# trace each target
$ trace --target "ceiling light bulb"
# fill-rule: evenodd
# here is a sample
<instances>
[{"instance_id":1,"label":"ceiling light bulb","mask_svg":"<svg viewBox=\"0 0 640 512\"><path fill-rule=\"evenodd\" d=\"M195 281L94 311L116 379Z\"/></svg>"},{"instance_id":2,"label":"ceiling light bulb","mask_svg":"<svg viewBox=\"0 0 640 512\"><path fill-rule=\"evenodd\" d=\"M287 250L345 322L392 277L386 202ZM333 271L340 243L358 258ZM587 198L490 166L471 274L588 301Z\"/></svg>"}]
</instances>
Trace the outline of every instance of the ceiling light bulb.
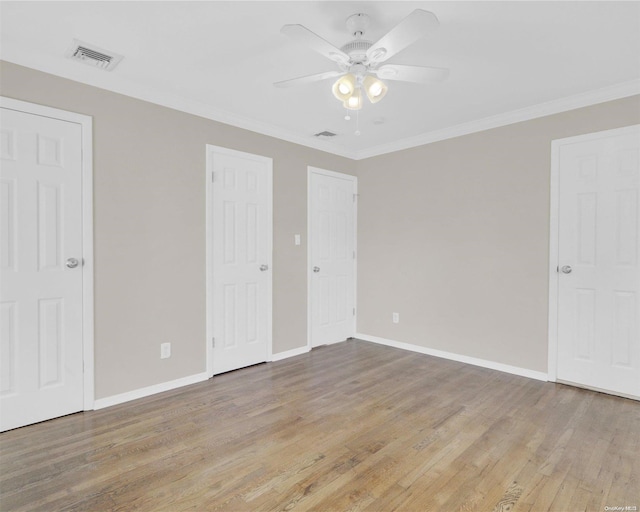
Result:
<instances>
[{"instance_id":1,"label":"ceiling light bulb","mask_svg":"<svg viewBox=\"0 0 640 512\"><path fill-rule=\"evenodd\" d=\"M370 75L366 75L363 80L363 85L367 96L371 103L375 103L379 101L386 95L387 89L386 84L380 80Z\"/></svg>"},{"instance_id":2,"label":"ceiling light bulb","mask_svg":"<svg viewBox=\"0 0 640 512\"><path fill-rule=\"evenodd\" d=\"M370 87L369 92L375 97L379 96L382 92L382 85L379 83L375 83Z\"/></svg>"},{"instance_id":3,"label":"ceiling light bulb","mask_svg":"<svg viewBox=\"0 0 640 512\"><path fill-rule=\"evenodd\" d=\"M350 73L345 75L340 78L333 84L332 91L335 97L339 100L344 102L351 96L356 88L356 77Z\"/></svg>"},{"instance_id":4,"label":"ceiling light bulb","mask_svg":"<svg viewBox=\"0 0 640 512\"><path fill-rule=\"evenodd\" d=\"M349 98L343 103L344 107L350 110L360 110L362 107L362 96L360 88L357 88Z\"/></svg>"}]
</instances>

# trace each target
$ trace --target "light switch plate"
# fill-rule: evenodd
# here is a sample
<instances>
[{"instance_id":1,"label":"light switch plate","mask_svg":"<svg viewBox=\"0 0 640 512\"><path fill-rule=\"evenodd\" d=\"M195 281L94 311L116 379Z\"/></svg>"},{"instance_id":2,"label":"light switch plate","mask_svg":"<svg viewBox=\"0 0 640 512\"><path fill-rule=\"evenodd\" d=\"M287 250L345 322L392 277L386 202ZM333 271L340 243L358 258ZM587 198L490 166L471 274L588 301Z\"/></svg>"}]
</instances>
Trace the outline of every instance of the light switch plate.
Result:
<instances>
[{"instance_id":1,"label":"light switch plate","mask_svg":"<svg viewBox=\"0 0 640 512\"><path fill-rule=\"evenodd\" d=\"M171 344L169 343L162 343L160 347L161 349L161 353L160 355L161 359L169 358L171 355Z\"/></svg>"}]
</instances>

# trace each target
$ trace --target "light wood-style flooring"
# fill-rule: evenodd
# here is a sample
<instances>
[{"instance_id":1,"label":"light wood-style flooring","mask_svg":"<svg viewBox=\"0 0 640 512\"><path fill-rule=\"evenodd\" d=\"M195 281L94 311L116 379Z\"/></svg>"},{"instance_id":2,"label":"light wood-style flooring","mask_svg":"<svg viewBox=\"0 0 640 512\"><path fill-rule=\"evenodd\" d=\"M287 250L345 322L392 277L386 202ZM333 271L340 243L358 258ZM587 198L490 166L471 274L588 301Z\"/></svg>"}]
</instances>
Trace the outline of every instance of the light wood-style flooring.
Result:
<instances>
[{"instance_id":1,"label":"light wood-style flooring","mask_svg":"<svg viewBox=\"0 0 640 512\"><path fill-rule=\"evenodd\" d=\"M633 507L640 512L640 403L563 385L543 382L351 339L290 359L220 375L208 381L106 409L81 413L0 434L1 511L92 512L119 511L396 511L606 511L605 507Z\"/></svg>"}]
</instances>

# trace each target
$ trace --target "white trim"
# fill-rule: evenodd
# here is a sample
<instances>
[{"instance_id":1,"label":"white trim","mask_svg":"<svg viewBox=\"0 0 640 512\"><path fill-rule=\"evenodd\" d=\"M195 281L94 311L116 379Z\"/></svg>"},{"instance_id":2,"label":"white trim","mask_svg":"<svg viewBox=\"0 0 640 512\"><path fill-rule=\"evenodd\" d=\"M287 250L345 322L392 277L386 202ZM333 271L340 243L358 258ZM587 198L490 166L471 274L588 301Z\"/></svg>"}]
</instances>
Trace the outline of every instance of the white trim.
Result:
<instances>
[{"instance_id":1,"label":"white trim","mask_svg":"<svg viewBox=\"0 0 640 512\"><path fill-rule=\"evenodd\" d=\"M267 185L269 193L267 208L267 215L270 233L267 239L268 268L273 269L273 158L244 152L214 145L206 144L205 166L206 216L205 223L206 249L205 268L206 282L206 338L205 342L206 350L206 376L213 377L213 352L212 348L213 328L213 249L212 245L213 235L213 223L211 222L213 213L213 181L211 176L213 161L213 157L215 153L239 157L267 164ZM273 272L271 270L267 293L270 298L267 313L267 350L266 361L271 361L273 354L272 336L273 298Z\"/></svg>"},{"instance_id":2,"label":"white trim","mask_svg":"<svg viewBox=\"0 0 640 512\"><path fill-rule=\"evenodd\" d=\"M552 141L551 148L550 191L550 209L549 216L550 220L549 241L549 253L548 270L549 274L548 323L548 377L551 382L555 382L557 374L557 325L558 321L557 317L558 303L558 234L559 220L558 216L559 208L559 146L558 141Z\"/></svg>"},{"instance_id":3,"label":"white trim","mask_svg":"<svg viewBox=\"0 0 640 512\"><path fill-rule=\"evenodd\" d=\"M435 142L538 118L592 105L640 94L640 80L634 80L603 88L538 104L442 129L429 132L416 136L358 151L354 159L359 160L424 145Z\"/></svg>"},{"instance_id":4,"label":"white trim","mask_svg":"<svg viewBox=\"0 0 640 512\"><path fill-rule=\"evenodd\" d=\"M277 353L272 355L270 361L274 362L293 357L304 354L309 352L309 348L310 347L306 346L301 347L282 352Z\"/></svg>"},{"instance_id":5,"label":"white trim","mask_svg":"<svg viewBox=\"0 0 640 512\"><path fill-rule=\"evenodd\" d=\"M95 410L101 409L157 394L163 392L175 389L208 380L207 372L197 374L162 383L142 388L112 396L95 400L94 407Z\"/></svg>"},{"instance_id":6,"label":"white trim","mask_svg":"<svg viewBox=\"0 0 640 512\"><path fill-rule=\"evenodd\" d=\"M306 347L309 352L312 348L311 343L312 321L312 291L311 287L312 271L312 263L311 244L312 240L311 221L311 167L307 166L307 173L307 230L306 234L307 242L306 249L307 247L307 334Z\"/></svg>"},{"instance_id":7,"label":"white trim","mask_svg":"<svg viewBox=\"0 0 640 512\"><path fill-rule=\"evenodd\" d=\"M83 340L83 410L90 410L94 408L94 280L93 243L93 179L92 132L92 117L41 105L13 99L0 96L0 107L4 108L79 124L81 128L82 174L82 252L83 264L82 268L83 290L82 336Z\"/></svg>"},{"instance_id":8,"label":"white trim","mask_svg":"<svg viewBox=\"0 0 640 512\"><path fill-rule=\"evenodd\" d=\"M396 341L360 333L356 333L355 338L362 340L423 354L455 361L516 375L546 382L548 378L546 373L496 362L453 353L429 348L408 343Z\"/></svg>"},{"instance_id":9,"label":"white trim","mask_svg":"<svg viewBox=\"0 0 640 512\"><path fill-rule=\"evenodd\" d=\"M213 181L211 175L211 169L213 158L210 154L210 146L206 144L205 149L205 240L206 251L205 258L205 284L206 288L205 301L206 312L205 341L206 373L207 377L213 377L213 312L210 312L213 302L213 245L212 241L213 235L212 208L213 186Z\"/></svg>"},{"instance_id":10,"label":"white trim","mask_svg":"<svg viewBox=\"0 0 640 512\"><path fill-rule=\"evenodd\" d=\"M311 174L313 173L351 181L353 185L353 192L356 198L358 197L358 181L357 176L319 168L311 166L307 166L307 346L308 350L312 349L311 343L312 321L312 280L313 276L312 267L312 249L311 216ZM351 333L355 333L357 324L357 257L357 199L353 204L353 248L355 255L353 260L354 270L353 292L354 306L356 313L353 317L353 322Z\"/></svg>"},{"instance_id":11,"label":"white trim","mask_svg":"<svg viewBox=\"0 0 640 512\"><path fill-rule=\"evenodd\" d=\"M48 65L33 59L13 59L3 56L3 60L75 81L87 85L122 94L239 128L251 131L354 160L360 160L447 139L588 106L640 94L640 80L632 80L515 110L508 112L407 138L383 145L378 145L359 151L349 150L338 144L316 138L311 133L307 136L266 123L215 108L200 102L184 98L177 95L158 91L124 80L105 86L79 70L62 72L54 66Z\"/></svg>"},{"instance_id":12,"label":"white trim","mask_svg":"<svg viewBox=\"0 0 640 512\"><path fill-rule=\"evenodd\" d=\"M559 196L560 150L562 146L630 133L637 131L640 125L629 126L560 139L552 140L551 146L550 192L549 259L549 277L548 342L548 372L549 380L553 382L557 381L558 311L558 305L559 275L557 271L559 264L558 254L559 248L559 213L560 201Z\"/></svg>"},{"instance_id":13,"label":"white trim","mask_svg":"<svg viewBox=\"0 0 640 512\"><path fill-rule=\"evenodd\" d=\"M25 62L24 59L13 60L5 55L2 60L81 83L90 86L124 95L183 112L191 114L211 120L297 144L352 159L356 159L356 153L345 149L337 145L316 137L311 132L307 135L281 128L277 126L210 106L199 101L188 99L172 93L167 93L122 79L117 81L113 80L108 86L79 70L73 73L58 70L54 67L31 61Z\"/></svg>"}]
</instances>

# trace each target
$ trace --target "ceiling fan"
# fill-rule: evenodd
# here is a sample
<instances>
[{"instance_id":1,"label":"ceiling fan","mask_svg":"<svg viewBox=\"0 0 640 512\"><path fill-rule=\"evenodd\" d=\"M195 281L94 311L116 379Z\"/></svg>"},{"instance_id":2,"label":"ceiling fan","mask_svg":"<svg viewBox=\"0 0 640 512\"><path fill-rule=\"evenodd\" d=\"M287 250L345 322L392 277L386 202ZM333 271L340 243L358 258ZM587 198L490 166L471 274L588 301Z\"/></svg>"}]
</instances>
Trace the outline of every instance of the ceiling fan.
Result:
<instances>
[{"instance_id":1,"label":"ceiling fan","mask_svg":"<svg viewBox=\"0 0 640 512\"><path fill-rule=\"evenodd\" d=\"M362 90L372 103L378 102L387 93L387 85L379 79L403 81L426 84L442 81L448 76L449 70L445 68L391 64L383 64L390 58L439 26L439 21L433 13L417 8L375 43L364 39L364 35L370 23L370 16L360 12L346 19L347 28L355 39L338 48L300 24L283 25L281 32L294 40L307 46L336 63L338 70L329 71L282 81L274 83L275 87L288 87L306 84L331 78L340 77L334 84L332 90L335 97L343 102L344 107L351 110L359 110L362 106L363 97Z\"/></svg>"}]
</instances>

